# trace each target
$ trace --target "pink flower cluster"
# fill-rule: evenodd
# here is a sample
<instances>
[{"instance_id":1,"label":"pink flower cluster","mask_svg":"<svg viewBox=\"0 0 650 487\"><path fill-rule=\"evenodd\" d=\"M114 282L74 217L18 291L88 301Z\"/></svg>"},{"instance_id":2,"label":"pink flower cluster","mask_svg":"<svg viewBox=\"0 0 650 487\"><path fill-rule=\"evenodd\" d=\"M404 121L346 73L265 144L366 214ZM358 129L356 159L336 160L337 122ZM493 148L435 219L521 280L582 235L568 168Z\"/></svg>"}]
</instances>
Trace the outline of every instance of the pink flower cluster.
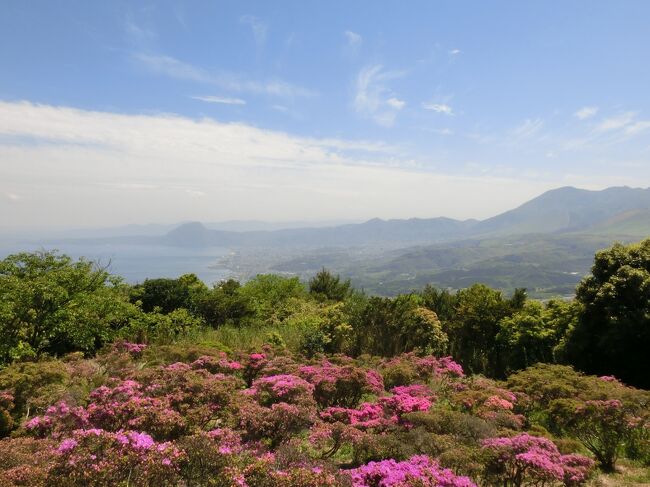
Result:
<instances>
[{"instance_id":1,"label":"pink flower cluster","mask_svg":"<svg viewBox=\"0 0 650 487\"><path fill-rule=\"evenodd\" d=\"M450 356L439 358L432 356L427 356L415 360L416 366L422 375L436 377L464 377L464 372L461 365L456 362Z\"/></svg>"},{"instance_id":2,"label":"pink flower cluster","mask_svg":"<svg viewBox=\"0 0 650 487\"><path fill-rule=\"evenodd\" d=\"M512 410L514 406L513 402L512 402L497 395L492 395L484 402L484 406L490 409L494 409L499 410L499 409L508 410Z\"/></svg>"},{"instance_id":3,"label":"pink flower cluster","mask_svg":"<svg viewBox=\"0 0 650 487\"><path fill-rule=\"evenodd\" d=\"M402 423L402 416L408 413L429 410L434 402L434 397L431 391L425 385L413 385L409 386L399 386L392 389L393 395L381 397L374 403L364 402L357 408L330 407L322 411L320 415L321 419L330 422L341 422L363 430L382 430Z\"/></svg>"},{"instance_id":4,"label":"pink flower cluster","mask_svg":"<svg viewBox=\"0 0 650 487\"><path fill-rule=\"evenodd\" d=\"M145 344L133 343L125 341L119 341L114 343L113 348L118 351L126 352L136 357L140 356L148 346Z\"/></svg>"},{"instance_id":5,"label":"pink flower cluster","mask_svg":"<svg viewBox=\"0 0 650 487\"><path fill-rule=\"evenodd\" d=\"M269 376L259 378L254 381L252 387L247 393L257 398L260 403L267 405L279 402L302 402L308 396L310 399L314 390L314 386L300 377L288 374L282 374Z\"/></svg>"},{"instance_id":6,"label":"pink flower cluster","mask_svg":"<svg viewBox=\"0 0 650 487\"><path fill-rule=\"evenodd\" d=\"M126 479L127 475L132 475L132 484L138 484L138 478L150 480L159 478L161 485L164 478L172 478L177 474L180 462L185 454L170 442L157 443L149 434L135 431L108 432L101 429L93 428L72 431L72 436L61 441L56 449L58 457L52 468L55 473L74 480L80 485L95 484L99 481L106 485L115 485Z\"/></svg>"},{"instance_id":7,"label":"pink flower cluster","mask_svg":"<svg viewBox=\"0 0 650 487\"><path fill-rule=\"evenodd\" d=\"M240 362L229 360L226 354L222 352L218 357L210 356L203 356L192 362L191 367L194 369L204 369L214 374L221 373L225 374L238 372L242 370L243 366Z\"/></svg>"},{"instance_id":8,"label":"pink flower cluster","mask_svg":"<svg viewBox=\"0 0 650 487\"><path fill-rule=\"evenodd\" d=\"M477 487L469 478L455 475L451 470L441 468L435 461L424 455L416 455L406 461L398 462L392 459L376 462L371 462L349 472L352 479L353 487L406 487L410 486L427 487Z\"/></svg>"},{"instance_id":9,"label":"pink flower cluster","mask_svg":"<svg viewBox=\"0 0 650 487\"><path fill-rule=\"evenodd\" d=\"M499 479L519 479L526 478L531 484L557 481L561 481L568 485L577 485L585 480L593 467L594 463L591 459L580 455L562 455L554 443L546 438L533 436L523 433L513 437L490 438L482 442L484 448L493 454L492 471Z\"/></svg>"},{"instance_id":10,"label":"pink flower cluster","mask_svg":"<svg viewBox=\"0 0 650 487\"><path fill-rule=\"evenodd\" d=\"M373 370L366 370L350 365L336 365L327 360L315 365L307 365L299 367L299 375L311 383L314 387L314 398L321 407L335 406L352 407L356 406L364 394L380 394L384 389L383 381L380 374Z\"/></svg>"},{"instance_id":11,"label":"pink flower cluster","mask_svg":"<svg viewBox=\"0 0 650 487\"><path fill-rule=\"evenodd\" d=\"M61 401L47 408L44 415L40 416L36 416L27 421L24 426L26 430L39 437L51 436L56 437L60 436L63 432L78 429L86 428L90 426L90 421L88 413L83 407L71 407L66 403Z\"/></svg>"}]
</instances>

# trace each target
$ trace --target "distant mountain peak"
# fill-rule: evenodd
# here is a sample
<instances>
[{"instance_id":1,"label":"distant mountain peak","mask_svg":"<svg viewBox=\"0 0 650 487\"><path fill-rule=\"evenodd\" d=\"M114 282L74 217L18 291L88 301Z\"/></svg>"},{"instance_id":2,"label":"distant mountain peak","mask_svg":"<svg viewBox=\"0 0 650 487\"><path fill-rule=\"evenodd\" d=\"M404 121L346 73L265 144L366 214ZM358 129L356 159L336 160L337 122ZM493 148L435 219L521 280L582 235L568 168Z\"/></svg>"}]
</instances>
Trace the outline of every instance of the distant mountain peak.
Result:
<instances>
[{"instance_id":1,"label":"distant mountain peak","mask_svg":"<svg viewBox=\"0 0 650 487\"><path fill-rule=\"evenodd\" d=\"M547 233L584 230L618 214L632 210L650 208L650 189L623 187L611 187L601 190L589 190L566 186L548 191L516 208L479 223L476 228L481 235L498 235L532 233Z\"/></svg>"},{"instance_id":2,"label":"distant mountain peak","mask_svg":"<svg viewBox=\"0 0 650 487\"><path fill-rule=\"evenodd\" d=\"M196 221L182 224L167 233L164 238L167 242L173 245L190 246L202 246L208 244L211 239L213 232L207 229L201 222Z\"/></svg>"}]
</instances>

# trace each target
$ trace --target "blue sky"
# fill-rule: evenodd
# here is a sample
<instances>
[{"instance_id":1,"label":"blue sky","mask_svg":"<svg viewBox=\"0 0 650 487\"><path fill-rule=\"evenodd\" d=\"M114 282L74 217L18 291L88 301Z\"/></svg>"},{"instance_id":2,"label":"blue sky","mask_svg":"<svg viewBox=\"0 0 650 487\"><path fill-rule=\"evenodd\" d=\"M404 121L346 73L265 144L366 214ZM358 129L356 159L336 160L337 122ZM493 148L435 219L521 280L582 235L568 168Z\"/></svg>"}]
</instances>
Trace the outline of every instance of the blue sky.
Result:
<instances>
[{"instance_id":1,"label":"blue sky","mask_svg":"<svg viewBox=\"0 0 650 487\"><path fill-rule=\"evenodd\" d=\"M569 184L594 189L615 185L650 186L650 2L640 1L507 1L321 2L287 1L232 2L4 1L0 7L0 208L8 225L83 225L232 219L353 219L420 216L487 217L514 206L547 189ZM43 206L55 210L56 216L43 215Z\"/></svg>"}]
</instances>

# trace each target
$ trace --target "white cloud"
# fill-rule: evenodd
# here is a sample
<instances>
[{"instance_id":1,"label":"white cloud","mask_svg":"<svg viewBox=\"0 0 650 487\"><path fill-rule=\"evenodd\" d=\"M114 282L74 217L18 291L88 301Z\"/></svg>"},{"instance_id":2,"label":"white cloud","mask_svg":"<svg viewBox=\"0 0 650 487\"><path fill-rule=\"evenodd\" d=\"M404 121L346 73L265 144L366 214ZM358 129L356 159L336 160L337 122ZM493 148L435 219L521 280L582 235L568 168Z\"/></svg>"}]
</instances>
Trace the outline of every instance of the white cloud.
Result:
<instances>
[{"instance_id":1,"label":"white cloud","mask_svg":"<svg viewBox=\"0 0 650 487\"><path fill-rule=\"evenodd\" d=\"M580 109L574 113L574 116L581 120L584 120L592 117L597 114L598 110L599 110L598 107L594 106L585 106Z\"/></svg>"},{"instance_id":2,"label":"white cloud","mask_svg":"<svg viewBox=\"0 0 650 487\"><path fill-rule=\"evenodd\" d=\"M257 17L250 15L245 15L239 18L241 23L249 25L252 31L254 39L257 45L261 47L265 44L268 30L268 25L263 21Z\"/></svg>"},{"instance_id":3,"label":"white cloud","mask_svg":"<svg viewBox=\"0 0 650 487\"><path fill-rule=\"evenodd\" d=\"M518 139L528 139L536 135L540 132L544 125L544 121L538 118L536 119L527 119L516 127L510 130L509 136Z\"/></svg>"},{"instance_id":4,"label":"white cloud","mask_svg":"<svg viewBox=\"0 0 650 487\"><path fill-rule=\"evenodd\" d=\"M346 38L348 46L355 49L359 47L361 45L362 41L362 36L359 34L355 32L349 30L344 32L344 34Z\"/></svg>"},{"instance_id":5,"label":"white cloud","mask_svg":"<svg viewBox=\"0 0 650 487\"><path fill-rule=\"evenodd\" d=\"M625 128L625 133L629 135L635 135L642 132L650 129L650 121L642 120L640 121L635 121L634 123L628 124Z\"/></svg>"},{"instance_id":6,"label":"white cloud","mask_svg":"<svg viewBox=\"0 0 650 487\"><path fill-rule=\"evenodd\" d=\"M157 38L157 32L149 25L145 26L137 22L136 21L132 12L128 12L124 20L123 28L129 38L137 44L143 44L151 41Z\"/></svg>"},{"instance_id":7,"label":"white cloud","mask_svg":"<svg viewBox=\"0 0 650 487\"><path fill-rule=\"evenodd\" d=\"M398 110L401 110L406 104L406 102L402 100L393 97L386 100L387 104L392 107Z\"/></svg>"},{"instance_id":8,"label":"white cloud","mask_svg":"<svg viewBox=\"0 0 650 487\"><path fill-rule=\"evenodd\" d=\"M165 75L173 78L204 83L210 83L215 82L215 78L202 69L181 61L169 56L159 55L151 55L143 53L135 53L132 57L142 66L155 73Z\"/></svg>"},{"instance_id":9,"label":"white cloud","mask_svg":"<svg viewBox=\"0 0 650 487\"><path fill-rule=\"evenodd\" d=\"M453 56L457 56L457 55L461 54L461 50L459 49L453 49L449 51L449 54Z\"/></svg>"},{"instance_id":10,"label":"white cloud","mask_svg":"<svg viewBox=\"0 0 650 487\"><path fill-rule=\"evenodd\" d=\"M4 225L72 224L79 226L194 220L213 221L223 219L311 219L431 216L484 217L513 206L551 186L537 181L517 181L509 179L438 174L397 156L395 149L381 142L299 137L277 131L265 130L241 123L222 123L209 118L195 119L174 115L131 115L28 103L0 101L0 193L21 195L21 204L3 212ZM477 209L475 202L480 194L486 204ZM6 197L0 200L0 212L9 202Z\"/></svg>"},{"instance_id":11,"label":"white cloud","mask_svg":"<svg viewBox=\"0 0 650 487\"><path fill-rule=\"evenodd\" d=\"M3 193L4 198L10 202L16 202L20 200L21 198L20 196L14 193L10 192L7 192Z\"/></svg>"},{"instance_id":12,"label":"white cloud","mask_svg":"<svg viewBox=\"0 0 650 487\"><path fill-rule=\"evenodd\" d=\"M452 107L444 103L423 103L422 106L425 110L428 110L447 115L453 115Z\"/></svg>"},{"instance_id":13,"label":"white cloud","mask_svg":"<svg viewBox=\"0 0 650 487\"><path fill-rule=\"evenodd\" d=\"M393 125L398 112L404 107L405 102L396 97L392 91L387 85L388 81L404 76L404 72L385 71L381 65L370 65L361 69L357 76L356 81L354 103L354 107L358 114L371 119L379 125L389 127Z\"/></svg>"},{"instance_id":14,"label":"white cloud","mask_svg":"<svg viewBox=\"0 0 650 487\"><path fill-rule=\"evenodd\" d=\"M136 53L131 57L141 66L151 72L173 78L217 86L228 91L269 95L288 98L316 96L316 92L278 79L271 79L262 82L248 79L241 75L224 72L212 72L184 62L169 56L140 53Z\"/></svg>"},{"instance_id":15,"label":"white cloud","mask_svg":"<svg viewBox=\"0 0 650 487\"><path fill-rule=\"evenodd\" d=\"M627 126L633 122L636 117L636 112L626 112L616 116L605 119L597 125L596 130L602 132L613 131L621 129Z\"/></svg>"},{"instance_id":16,"label":"white cloud","mask_svg":"<svg viewBox=\"0 0 650 487\"><path fill-rule=\"evenodd\" d=\"M246 101L239 98L223 97L207 95L205 96L191 96L190 98L197 100L206 102L211 103L221 104L236 105L245 105Z\"/></svg>"}]
</instances>

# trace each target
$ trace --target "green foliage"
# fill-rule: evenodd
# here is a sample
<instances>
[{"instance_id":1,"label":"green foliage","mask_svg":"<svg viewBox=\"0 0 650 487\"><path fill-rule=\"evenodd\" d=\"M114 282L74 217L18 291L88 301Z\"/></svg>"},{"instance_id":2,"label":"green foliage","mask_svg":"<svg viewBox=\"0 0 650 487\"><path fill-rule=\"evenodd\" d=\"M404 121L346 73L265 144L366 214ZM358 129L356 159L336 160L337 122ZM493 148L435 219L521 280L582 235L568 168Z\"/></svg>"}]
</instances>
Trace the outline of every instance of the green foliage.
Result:
<instances>
[{"instance_id":1,"label":"green foliage","mask_svg":"<svg viewBox=\"0 0 650 487\"><path fill-rule=\"evenodd\" d=\"M568 329L573 326L577 320L579 308L574 302L551 301L544 307L540 302L530 301L525 304L523 308L512 315L503 319L499 324L500 329L496 337L496 344L500 350L501 370L507 375L513 371L520 370L539 362L551 363L555 360L554 350Z\"/></svg>"},{"instance_id":2,"label":"green foliage","mask_svg":"<svg viewBox=\"0 0 650 487\"><path fill-rule=\"evenodd\" d=\"M177 309L182 308L194 311L198 299L209 290L206 285L194 274L187 274L175 279L162 278L154 279L147 279L141 284L134 286L131 291L131 299L133 302L140 301L143 311L148 312L157 310L163 313L169 313Z\"/></svg>"},{"instance_id":3,"label":"green foliage","mask_svg":"<svg viewBox=\"0 0 650 487\"><path fill-rule=\"evenodd\" d=\"M588 373L615 375L627 383L646 388L650 387L650 377L647 371L648 350L650 350L650 238L638 244L626 246L619 244L597 253L591 275L585 278L577 288L577 300L583 305L584 309L576 326L570 331L564 351L566 359Z\"/></svg>"},{"instance_id":4,"label":"green foliage","mask_svg":"<svg viewBox=\"0 0 650 487\"><path fill-rule=\"evenodd\" d=\"M324 268L309 281L309 291L318 301L342 301L352 293L350 279L342 282L340 276L334 276L327 270Z\"/></svg>"},{"instance_id":5,"label":"green foliage","mask_svg":"<svg viewBox=\"0 0 650 487\"><path fill-rule=\"evenodd\" d=\"M285 320L300 305L300 301L305 299L307 293L304 286L297 277L290 278L269 274L257 276L242 286L240 291L241 295L249 300L254 311L256 319L267 324L276 324Z\"/></svg>"},{"instance_id":6,"label":"green foliage","mask_svg":"<svg viewBox=\"0 0 650 487\"><path fill-rule=\"evenodd\" d=\"M0 363L41 356L45 353L58 354L76 350L93 351L112 338L114 330L124 325L139 310L128 302L127 290L118 279L112 278L105 270L86 260L73 261L70 257L53 252L37 252L12 255L0 262L0 334L3 338L0 344Z\"/></svg>"},{"instance_id":7,"label":"green foliage","mask_svg":"<svg viewBox=\"0 0 650 487\"><path fill-rule=\"evenodd\" d=\"M525 394L526 400L521 406L529 419L540 424L554 434L564 435L578 439L586 449L592 452L604 470L611 471L619 454L625 448L634 452L633 456L643 457L647 444L647 434L650 423L650 392L627 388L611 377L586 376L566 366L545 364L539 364L509 377L508 385L511 390Z\"/></svg>"},{"instance_id":8,"label":"green foliage","mask_svg":"<svg viewBox=\"0 0 650 487\"><path fill-rule=\"evenodd\" d=\"M202 328L205 324L202 318L193 315L184 308L178 308L166 314L157 312L147 313L141 313L135 316L129 321L128 325L120 329L116 336L140 343L146 342L165 343L171 343L189 334Z\"/></svg>"},{"instance_id":9,"label":"green foliage","mask_svg":"<svg viewBox=\"0 0 650 487\"><path fill-rule=\"evenodd\" d=\"M407 351L418 350L424 353L441 353L446 350L448 339L435 313L422 306L421 298L416 295L402 295L394 299L374 297L369 299L363 311L358 315L353 317L352 325L354 337L353 350L355 354L365 353L383 356L393 356Z\"/></svg>"},{"instance_id":10,"label":"green foliage","mask_svg":"<svg viewBox=\"0 0 650 487\"><path fill-rule=\"evenodd\" d=\"M200 294L195 298L194 305L198 313L205 321L209 325L213 327L218 327L226 324L239 325L244 320L252 316L254 312L250 298L242 294L240 282L232 279L221 282L208 291Z\"/></svg>"},{"instance_id":11,"label":"green foliage","mask_svg":"<svg viewBox=\"0 0 650 487\"><path fill-rule=\"evenodd\" d=\"M445 289L438 289L428 284L427 284L421 293L423 301L423 305L437 314L441 321L445 322L451 320L454 316L457 300L457 296Z\"/></svg>"},{"instance_id":12,"label":"green foliage","mask_svg":"<svg viewBox=\"0 0 650 487\"><path fill-rule=\"evenodd\" d=\"M314 321L315 326L306 331L301 344L301 351L310 357L320 353L350 353L354 336L354 330L348 322L349 316L346 311L344 303L336 303L336 304L322 308Z\"/></svg>"},{"instance_id":13,"label":"green foliage","mask_svg":"<svg viewBox=\"0 0 650 487\"><path fill-rule=\"evenodd\" d=\"M474 373L484 373L490 375L499 375L498 364L500 363L499 350L496 346L496 337L500 330L499 322L510 314L510 305L500 292L481 284L477 284L457 292L453 318L445 324L445 330L450 338L450 352L460 361L464 368Z\"/></svg>"}]
</instances>

